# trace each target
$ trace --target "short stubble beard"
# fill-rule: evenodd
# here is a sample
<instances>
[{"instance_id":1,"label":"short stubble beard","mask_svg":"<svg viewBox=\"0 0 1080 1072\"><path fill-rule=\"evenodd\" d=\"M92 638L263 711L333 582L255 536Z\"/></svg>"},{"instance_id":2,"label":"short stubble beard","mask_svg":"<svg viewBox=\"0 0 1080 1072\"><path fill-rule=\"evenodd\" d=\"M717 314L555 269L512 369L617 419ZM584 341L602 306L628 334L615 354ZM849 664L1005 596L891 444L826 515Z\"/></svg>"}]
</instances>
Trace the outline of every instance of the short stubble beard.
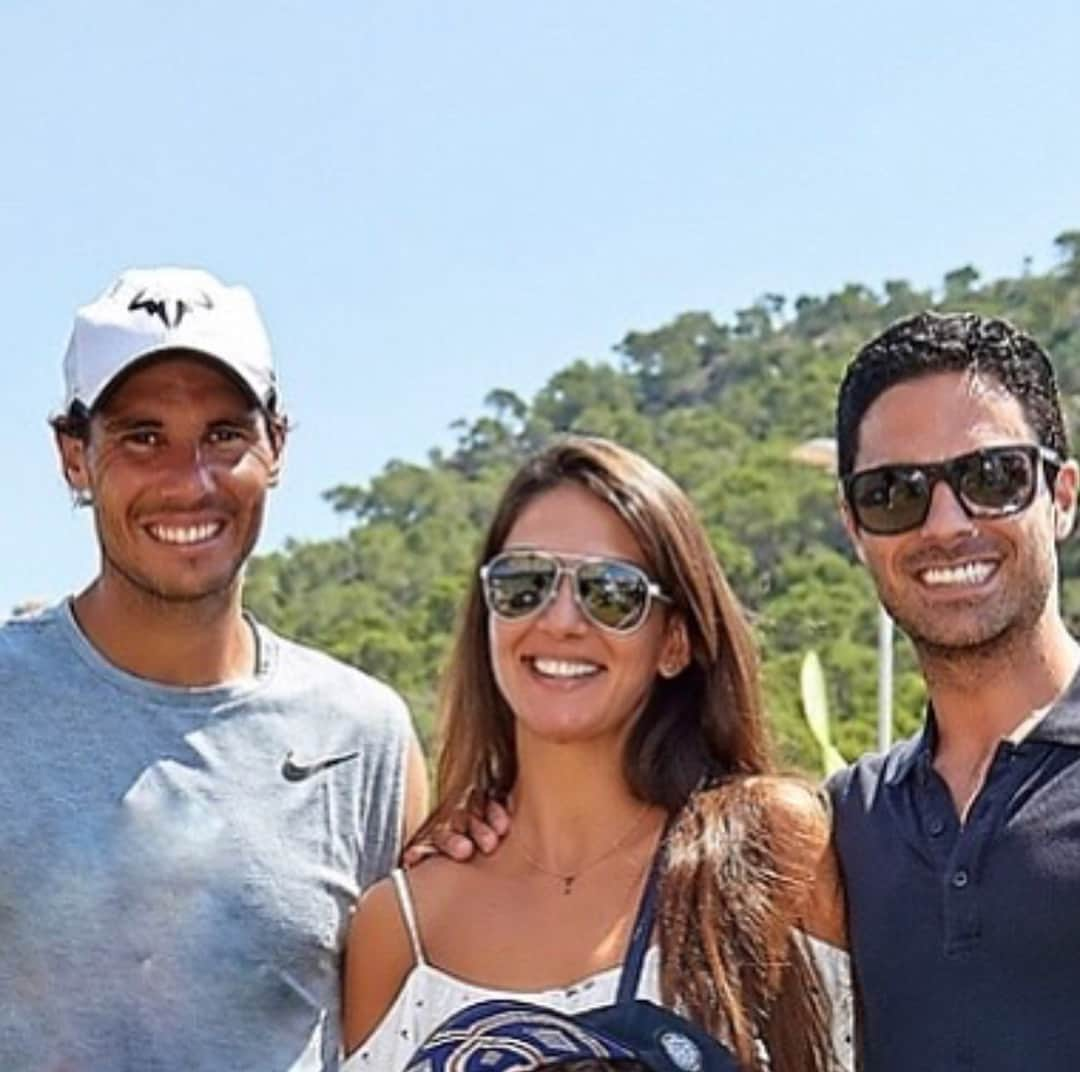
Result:
<instances>
[{"instance_id":1,"label":"short stubble beard","mask_svg":"<svg viewBox=\"0 0 1080 1072\"><path fill-rule=\"evenodd\" d=\"M1033 584L1025 589L1024 594L1010 616L986 633L973 632L967 637L961 636L951 640L942 640L928 635L901 613L894 616L897 624L911 640L927 681L947 679L977 682L980 678L984 680L988 666L1006 666L1015 660L1030 654L1036 644L1035 637L1040 622L1047 612L1056 583L1056 572L1052 562L1049 569L1043 568L1036 571ZM886 605L891 615L894 610Z\"/></svg>"}]
</instances>

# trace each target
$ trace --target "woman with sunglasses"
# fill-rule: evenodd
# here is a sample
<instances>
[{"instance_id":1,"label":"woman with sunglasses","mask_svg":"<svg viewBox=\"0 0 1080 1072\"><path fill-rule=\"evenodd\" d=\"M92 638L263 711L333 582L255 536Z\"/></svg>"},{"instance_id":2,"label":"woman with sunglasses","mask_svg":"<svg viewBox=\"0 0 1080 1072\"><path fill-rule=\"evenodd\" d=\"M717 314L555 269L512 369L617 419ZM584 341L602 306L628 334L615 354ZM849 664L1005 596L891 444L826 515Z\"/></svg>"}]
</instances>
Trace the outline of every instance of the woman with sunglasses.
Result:
<instances>
[{"instance_id":1,"label":"woman with sunglasses","mask_svg":"<svg viewBox=\"0 0 1080 1072\"><path fill-rule=\"evenodd\" d=\"M424 1036L464 1005L495 997L524 998L571 1013L612 1002L618 972L654 858L659 859L658 919L637 994L678 1010L723 1042L750 1072L813 1072L832 1067L828 1009L804 932L841 944L842 912L828 845L828 820L816 791L772 774L751 635L690 501L670 479L640 456L605 440L574 438L558 442L526 463L511 480L495 512L461 618L443 686L436 808L416 836L424 841L467 800L505 800L513 821L498 851L463 865L437 856L367 892L352 923L346 961L345 1038L354 1054L346 1068L399 1072Z\"/></svg>"}]
</instances>

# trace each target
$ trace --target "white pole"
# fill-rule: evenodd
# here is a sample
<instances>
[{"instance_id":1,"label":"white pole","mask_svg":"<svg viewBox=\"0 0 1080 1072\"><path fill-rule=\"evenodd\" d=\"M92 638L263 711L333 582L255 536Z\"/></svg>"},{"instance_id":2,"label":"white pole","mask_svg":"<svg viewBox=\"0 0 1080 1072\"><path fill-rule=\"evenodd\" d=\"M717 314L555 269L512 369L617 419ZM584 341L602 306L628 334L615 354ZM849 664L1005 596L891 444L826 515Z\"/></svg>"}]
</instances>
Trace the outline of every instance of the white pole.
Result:
<instances>
[{"instance_id":1,"label":"white pole","mask_svg":"<svg viewBox=\"0 0 1080 1072\"><path fill-rule=\"evenodd\" d=\"M893 688L893 646L894 624L884 607L879 604L878 611L878 709L877 742L878 750L884 752L890 747L892 740L893 721L892 712Z\"/></svg>"}]
</instances>

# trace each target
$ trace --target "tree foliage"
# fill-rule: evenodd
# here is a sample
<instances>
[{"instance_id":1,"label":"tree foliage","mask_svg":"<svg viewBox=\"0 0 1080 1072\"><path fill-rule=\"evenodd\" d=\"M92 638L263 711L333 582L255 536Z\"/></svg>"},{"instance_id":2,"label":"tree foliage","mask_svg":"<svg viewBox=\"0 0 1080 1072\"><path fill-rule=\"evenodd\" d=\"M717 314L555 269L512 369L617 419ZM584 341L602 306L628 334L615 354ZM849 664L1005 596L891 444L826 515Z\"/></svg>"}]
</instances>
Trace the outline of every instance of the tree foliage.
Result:
<instances>
[{"instance_id":1,"label":"tree foliage","mask_svg":"<svg viewBox=\"0 0 1080 1072\"><path fill-rule=\"evenodd\" d=\"M247 604L270 625L390 681L410 699L424 736L430 739L437 681L479 539L503 485L519 461L557 434L572 432L606 435L647 454L688 489L701 513L721 562L759 633L766 689L778 742L787 761L813 770L817 755L800 713L798 677L802 654L814 648L823 662L838 746L850 758L874 744L876 708L876 602L866 573L854 562L837 515L833 477L792 460L793 449L808 438L832 435L834 396L844 367L858 346L897 317L925 308L964 309L1008 317L1036 335L1053 353L1072 426L1080 409L1080 231L1065 231L1054 240L1060 263L1049 273L984 281L970 264L949 271L936 291L920 290L903 280L886 280L879 293L857 282L822 297L766 294L735 314L734 323L717 323L707 311L684 312L657 329L629 331L614 348L615 362L575 361L554 375L530 402L503 388L492 389L478 418L456 422L457 443L448 453L432 451L426 466L392 460L368 484L339 484L324 493L329 506L353 521L343 539L287 545L284 551L254 559L248 571ZM897 732L910 732L920 721L923 693L912 651L899 640L895 679ZM1065 614L1080 628L1080 553L1075 542L1063 550Z\"/></svg>"}]
</instances>

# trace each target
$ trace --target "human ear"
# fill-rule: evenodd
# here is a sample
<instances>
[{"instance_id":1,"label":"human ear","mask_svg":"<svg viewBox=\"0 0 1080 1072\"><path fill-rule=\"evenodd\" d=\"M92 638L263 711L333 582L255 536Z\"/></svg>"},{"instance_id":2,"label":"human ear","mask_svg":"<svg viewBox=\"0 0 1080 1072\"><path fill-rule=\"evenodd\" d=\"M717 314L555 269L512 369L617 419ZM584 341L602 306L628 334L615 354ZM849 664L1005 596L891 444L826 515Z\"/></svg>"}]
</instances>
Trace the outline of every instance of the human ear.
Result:
<instances>
[{"instance_id":1,"label":"human ear","mask_svg":"<svg viewBox=\"0 0 1080 1072\"><path fill-rule=\"evenodd\" d=\"M90 478L86 455L87 445L84 439L57 430L55 438L61 470L64 480L77 496L90 491Z\"/></svg>"},{"instance_id":2,"label":"human ear","mask_svg":"<svg viewBox=\"0 0 1080 1072\"><path fill-rule=\"evenodd\" d=\"M288 428L288 421L283 417L267 418L268 426L267 428L272 460L269 472L269 487L276 487L279 482L283 465Z\"/></svg>"},{"instance_id":3,"label":"human ear","mask_svg":"<svg viewBox=\"0 0 1080 1072\"><path fill-rule=\"evenodd\" d=\"M689 664L691 652L688 632L685 621L681 615L673 615L668 624L663 646L656 670L661 677L669 679L677 676Z\"/></svg>"},{"instance_id":4,"label":"human ear","mask_svg":"<svg viewBox=\"0 0 1080 1072\"><path fill-rule=\"evenodd\" d=\"M1080 484L1080 468L1075 460L1071 459L1063 464L1058 472L1052 489L1054 510L1055 536L1059 542L1067 538L1073 529L1077 510L1078 488Z\"/></svg>"}]
</instances>

